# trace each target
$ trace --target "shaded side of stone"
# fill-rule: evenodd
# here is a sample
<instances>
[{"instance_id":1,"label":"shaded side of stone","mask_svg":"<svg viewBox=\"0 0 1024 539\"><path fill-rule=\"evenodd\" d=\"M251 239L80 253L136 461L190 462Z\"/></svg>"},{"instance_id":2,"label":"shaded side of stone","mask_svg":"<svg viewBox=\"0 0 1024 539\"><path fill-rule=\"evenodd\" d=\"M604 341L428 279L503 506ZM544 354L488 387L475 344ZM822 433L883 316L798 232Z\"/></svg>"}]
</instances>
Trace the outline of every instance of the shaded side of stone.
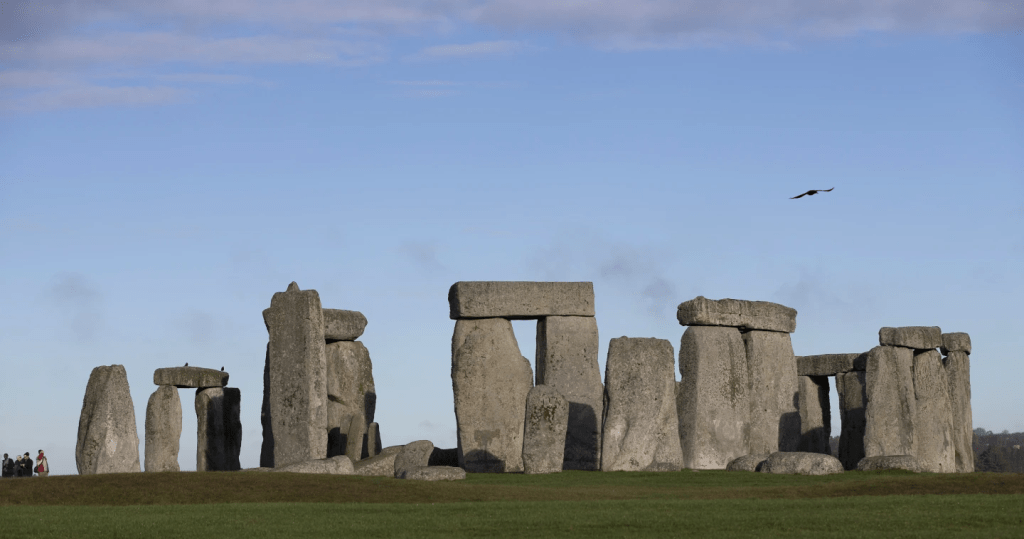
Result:
<instances>
[{"instance_id":1,"label":"shaded side of stone","mask_svg":"<svg viewBox=\"0 0 1024 539\"><path fill-rule=\"evenodd\" d=\"M916 410L914 430L916 454L923 471L939 473L955 473L955 448L953 438L952 412L949 401L949 381L939 352L933 349L919 352L914 355L914 386L916 402Z\"/></svg>"},{"instance_id":2,"label":"shaded side of stone","mask_svg":"<svg viewBox=\"0 0 1024 539\"><path fill-rule=\"evenodd\" d=\"M529 391L526 405L523 456L524 470L526 474L556 473L561 471L563 461L569 412L569 405L564 396L554 388L538 384Z\"/></svg>"},{"instance_id":3,"label":"shaded side of stone","mask_svg":"<svg viewBox=\"0 0 1024 539\"><path fill-rule=\"evenodd\" d=\"M363 333L367 324L367 320L361 312L348 310L332 309L323 309L324 325L324 332L325 340L329 342L334 341L353 341L360 337Z\"/></svg>"},{"instance_id":4,"label":"shaded side of stone","mask_svg":"<svg viewBox=\"0 0 1024 539\"><path fill-rule=\"evenodd\" d=\"M232 471L240 469L239 454L241 445L240 392L239 388L209 388L197 390L195 400L195 408L197 416L197 471Z\"/></svg>"},{"instance_id":5,"label":"shaded side of stone","mask_svg":"<svg viewBox=\"0 0 1024 539\"><path fill-rule=\"evenodd\" d=\"M380 435L379 424L376 422L371 422L368 427L367 432L367 441L362 458L369 458L380 454L382 447Z\"/></svg>"},{"instance_id":6,"label":"shaded side of stone","mask_svg":"<svg viewBox=\"0 0 1024 539\"><path fill-rule=\"evenodd\" d=\"M83 401L76 446L76 465L80 475L110 473L140 472L139 446L134 409L125 368L121 365L95 367L90 375Z\"/></svg>"},{"instance_id":7,"label":"shaded side of stone","mask_svg":"<svg viewBox=\"0 0 1024 539\"><path fill-rule=\"evenodd\" d=\"M274 468L274 448L273 423L271 419L270 400L270 379L269 375L270 361L270 346L268 341L266 349L265 361L263 375L263 396L261 406L261 416L262 438L260 458L260 468Z\"/></svg>"},{"instance_id":8,"label":"shaded side of stone","mask_svg":"<svg viewBox=\"0 0 1024 539\"><path fill-rule=\"evenodd\" d=\"M831 412L829 396L829 380L827 376L799 376L799 406L801 434L798 451L827 454L831 454L829 441L831 433Z\"/></svg>"},{"instance_id":9,"label":"shaded side of stone","mask_svg":"<svg viewBox=\"0 0 1024 539\"><path fill-rule=\"evenodd\" d=\"M790 335L786 333L754 330L742 334L745 348L749 387L748 396L750 407L750 427L747 453L752 454L769 454L779 451L796 451L802 439L799 405L799 389L796 360L793 352Z\"/></svg>"},{"instance_id":10,"label":"shaded side of stone","mask_svg":"<svg viewBox=\"0 0 1024 539\"><path fill-rule=\"evenodd\" d=\"M428 466L443 466L458 467L458 448L443 449L435 447L432 452L428 461Z\"/></svg>"},{"instance_id":11,"label":"shaded side of stone","mask_svg":"<svg viewBox=\"0 0 1024 539\"><path fill-rule=\"evenodd\" d=\"M454 320L477 318L533 319L548 316L594 316L594 295L592 282L539 282L517 281L464 281L453 284L449 292L450 318Z\"/></svg>"},{"instance_id":12,"label":"shaded side of stone","mask_svg":"<svg viewBox=\"0 0 1024 539\"><path fill-rule=\"evenodd\" d=\"M764 473L780 474L825 475L843 473L844 468L838 459L827 454L802 452L777 452L770 455L763 464L760 471Z\"/></svg>"},{"instance_id":13,"label":"shaded side of stone","mask_svg":"<svg viewBox=\"0 0 1024 539\"><path fill-rule=\"evenodd\" d=\"M529 361L522 356L509 320L497 318L477 320L458 320L455 325L452 343L452 377L459 455L459 466L470 472L523 472L522 454L525 410L527 393L533 385L533 373Z\"/></svg>"},{"instance_id":14,"label":"shaded side of stone","mask_svg":"<svg viewBox=\"0 0 1024 539\"><path fill-rule=\"evenodd\" d=\"M969 473L974 471L973 434L973 422L971 402L970 359L967 352L950 351L944 361L949 387L948 391L951 410L956 473Z\"/></svg>"},{"instance_id":15,"label":"shaded side of stone","mask_svg":"<svg viewBox=\"0 0 1024 539\"><path fill-rule=\"evenodd\" d=\"M677 318L680 324L686 326L718 326L742 328L748 330L762 330L792 333L796 327L796 310L776 303L730 299L710 300L701 295L694 299L680 304L677 310Z\"/></svg>"},{"instance_id":16,"label":"shaded side of stone","mask_svg":"<svg viewBox=\"0 0 1024 539\"><path fill-rule=\"evenodd\" d=\"M939 327L913 326L907 327L884 327L879 330L879 343L883 346L897 346L916 349L929 349L938 348L942 345L941 330Z\"/></svg>"},{"instance_id":17,"label":"shaded side of stone","mask_svg":"<svg viewBox=\"0 0 1024 539\"><path fill-rule=\"evenodd\" d=\"M748 454L750 425L750 406L748 396L748 379L745 348L739 329L728 327L708 327L690 326L684 333L680 341L679 362L681 380L678 385L677 400L680 439L684 460L684 467L694 469L723 469L735 458Z\"/></svg>"},{"instance_id":18,"label":"shaded side of stone","mask_svg":"<svg viewBox=\"0 0 1024 539\"><path fill-rule=\"evenodd\" d=\"M537 324L536 375L536 385L546 385L557 390L567 399L569 407L568 424L564 446L563 469L584 470L598 470L600 465L601 437L603 418L603 396L604 392L598 360L599 337L596 319L592 317L549 316L540 319Z\"/></svg>"},{"instance_id":19,"label":"shaded side of stone","mask_svg":"<svg viewBox=\"0 0 1024 539\"><path fill-rule=\"evenodd\" d=\"M894 470L899 469L914 472L922 472L921 466L917 458L912 455L883 455L881 456L866 457L857 463L856 469L862 471L887 470Z\"/></svg>"},{"instance_id":20,"label":"shaded side of stone","mask_svg":"<svg viewBox=\"0 0 1024 539\"><path fill-rule=\"evenodd\" d=\"M374 420L376 401L375 386L372 371L372 364L368 350L360 341L339 341L327 344L325 350L327 366L327 395L330 402L328 424L331 454L346 454L356 461L369 454L368 433L369 426ZM333 453L340 449L341 453Z\"/></svg>"},{"instance_id":21,"label":"shaded side of stone","mask_svg":"<svg viewBox=\"0 0 1024 539\"><path fill-rule=\"evenodd\" d=\"M149 398L147 405L145 428L145 472L180 471L178 456L182 426L182 409L178 392L174 386L160 385Z\"/></svg>"},{"instance_id":22,"label":"shaded side of stone","mask_svg":"<svg viewBox=\"0 0 1024 539\"><path fill-rule=\"evenodd\" d=\"M669 341L661 339L620 337L610 341L606 363L605 394L606 398L601 467L601 471L662 471L672 469L677 471L683 467L682 451L679 444L678 421L675 397L674 352Z\"/></svg>"},{"instance_id":23,"label":"shaded side of stone","mask_svg":"<svg viewBox=\"0 0 1024 539\"><path fill-rule=\"evenodd\" d=\"M764 463L767 459L769 455L766 454L762 455L745 455L730 461L726 468L727 471L739 471L760 472Z\"/></svg>"},{"instance_id":24,"label":"shaded side of stone","mask_svg":"<svg viewBox=\"0 0 1024 539\"><path fill-rule=\"evenodd\" d=\"M186 367L159 368L154 371L154 384L174 386L178 388L198 388L223 387L227 385L230 373L215 369L185 366Z\"/></svg>"},{"instance_id":25,"label":"shaded side of stone","mask_svg":"<svg viewBox=\"0 0 1024 539\"><path fill-rule=\"evenodd\" d=\"M953 332L949 333L942 333L940 350L943 355L949 355L949 352L964 352L969 355L971 352L971 341L968 333L960 332Z\"/></svg>"},{"instance_id":26,"label":"shaded side of stone","mask_svg":"<svg viewBox=\"0 0 1024 539\"><path fill-rule=\"evenodd\" d=\"M836 375L836 386L838 395L841 426L841 432L838 451L838 457L848 471L856 468L859 461L864 458L864 439L866 423L866 373L862 370Z\"/></svg>"},{"instance_id":27,"label":"shaded side of stone","mask_svg":"<svg viewBox=\"0 0 1024 539\"><path fill-rule=\"evenodd\" d=\"M422 467L427 467L430 456L433 450L433 444L425 439L407 444L396 455L394 467L394 477L400 479L405 479L408 473Z\"/></svg>"},{"instance_id":28,"label":"shaded side of stone","mask_svg":"<svg viewBox=\"0 0 1024 539\"><path fill-rule=\"evenodd\" d=\"M864 438L865 456L916 454L915 445L914 423L916 412L916 400L912 375L914 350L897 346L878 346L869 351L866 375L866 392L867 400L865 434Z\"/></svg>"},{"instance_id":29,"label":"shaded side of stone","mask_svg":"<svg viewBox=\"0 0 1024 539\"><path fill-rule=\"evenodd\" d=\"M866 367L866 353L853 353L849 354L828 354L805 356L796 356L798 374L802 376L835 376L839 374L854 371L863 371Z\"/></svg>"}]
</instances>

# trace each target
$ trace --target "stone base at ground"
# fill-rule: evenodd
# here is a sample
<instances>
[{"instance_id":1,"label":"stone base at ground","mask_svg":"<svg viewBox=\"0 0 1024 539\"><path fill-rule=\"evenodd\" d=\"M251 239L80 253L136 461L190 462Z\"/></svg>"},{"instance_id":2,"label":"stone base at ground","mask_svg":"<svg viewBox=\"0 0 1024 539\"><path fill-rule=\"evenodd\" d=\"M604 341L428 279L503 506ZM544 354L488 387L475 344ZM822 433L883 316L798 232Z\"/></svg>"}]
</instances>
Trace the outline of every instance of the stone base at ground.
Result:
<instances>
[{"instance_id":1,"label":"stone base at ground","mask_svg":"<svg viewBox=\"0 0 1024 539\"><path fill-rule=\"evenodd\" d=\"M746 455L735 459L728 464L726 468L727 471L742 471L757 472L761 471L763 464L767 459L769 455L766 454L762 455Z\"/></svg>"},{"instance_id":2,"label":"stone base at ground","mask_svg":"<svg viewBox=\"0 0 1024 539\"><path fill-rule=\"evenodd\" d=\"M543 385L539 385L532 388L528 393L526 406L523 457L524 470L526 474L561 473L565 450L566 434L569 412L568 402L556 389Z\"/></svg>"},{"instance_id":3,"label":"stone base at ground","mask_svg":"<svg viewBox=\"0 0 1024 539\"><path fill-rule=\"evenodd\" d=\"M839 460L829 455L818 453L794 452L778 452L770 455L765 461L761 468L761 473L812 475L825 475L843 473L844 469Z\"/></svg>"},{"instance_id":4,"label":"stone base at ground","mask_svg":"<svg viewBox=\"0 0 1024 539\"><path fill-rule=\"evenodd\" d=\"M438 481L446 481L461 480L466 478L466 472L463 468L442 466L427 466L423 467L418 467L407 471L402 478L409 480Z\"/></svg>"},{"instance_id":5,"label":"stone base at ground","mask_svg":"<svg viewBox=\"0 0 1024 539\"><path fill-rule=\"evenodd\" d=\"M922 471L920 464L917 458L911 455L886 455L878 456L866 457L859 462L856 469L862 471L885 470L893 470L898 469L916 472Z\"/></svg>"},{"instance_id":6,"label":"stone base at ground","mask_svg":"<svg viewBox=\"0 0 1024 539\"><path fill-rule=\"evenodd\" d=\"M343 455L334 457L322 459L314 459L307 461L295 463L282 467L274 468L273 472L283 472L313 474L346 475L352 475L354 472L354 466L351 460L348 456Z\"/></svg>"},{"instance_id":7,"label":"stone base at ground","mask_svg":"<svg viewBox=\"0 0 1024 539\"><path fill-rule=\"evenodd\" d=\"M376 456L361 460L354 464L354 475L394 477L395 465L395 459L404 446L393 446L385 448Z\"/></svg>"}]
</instances>

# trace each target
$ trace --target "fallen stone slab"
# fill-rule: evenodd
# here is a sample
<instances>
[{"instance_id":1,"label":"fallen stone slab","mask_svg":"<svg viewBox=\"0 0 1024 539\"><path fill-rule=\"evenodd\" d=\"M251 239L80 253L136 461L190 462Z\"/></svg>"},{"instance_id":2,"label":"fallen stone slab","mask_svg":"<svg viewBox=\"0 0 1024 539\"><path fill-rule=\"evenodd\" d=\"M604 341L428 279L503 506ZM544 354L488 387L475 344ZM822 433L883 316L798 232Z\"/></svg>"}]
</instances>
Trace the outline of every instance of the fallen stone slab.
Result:
<instances>
[{"instance_id":1,"label":"fallen stone slab","mask_svg":"<svg viewBox=\"0 0 1024 539\"><path fill-rule=\"evenodd\" d=\"M79 425L75 455L77 468L80 475L112 473L141 472L138 445L139 445L134 408L124 365L98 366L91 371L83 402Z\"/></svg>"},{"instance_id":2,"label":"fallen stone slab","mask_svg":"<svg viewBox=\"0 0 1024 539\"><path fill-rule=\"evenodd\" d=\"M371 476L394 477L395 467L395 459L404 446L391 446L381 450L379 454L373 457L361 460L354 464L354 475Z\"/></svg>"},{"instance_id":3,"label":"fallen stone slab","mask_svg":"<svg viewBox=\"0 0 1024 539\"><path fill-rule=\"evenodd\" d=\"M963 352L969 355L971 352L971 341L968 333L960 332L953 332L951 333L941 333L941 341L940 350L943 355L947 355L951 352Z\"/></svg>"},{"instance_id":4,"label":"fallen stone slab","mask_svg":"<svg viewBox=\"0 0 1024 539\"><path fill-rule=\"evenodd\" d=\"M852 353L850 354L827 354L796 357L798 374L802 376L835 376L841 373L856 371L864 371L866 367L867 353Z\"/></svg>"},{"instance_id":5,"label":"fallen stone slab","mask_svg":"<svg viewBox=\"0 0 1024 539\"><path fill-rule=\"evenodd\" d=\"M197 458L196 471L236 471L240 469L239 456L241 446L242 430L240 419L240 390L236 388L208 388L196 390L195 407L197 419Z\"/></svg>"},{"instance_id":6,"label":"fallen stone slab","mask_svg":"<svg viewBox=\"0 0 1024 539\"><path fill-rule=\"evenodd\" d=\"M799 389L800 441L797 451L827 454L831 454L830 446L831 424L831 411L829 395L830 390L828 376L799 376Z\"/></svg>"},{"instance_id":7,"label":"fallen stone slab","mask_svg":"<svg viewBox=\"0 0 1024 539\"><path fill-rule=\"evenodd\" d=\"M879 344L883 346L897 346L915 349L930 349L939 348L942 344L942 333L940 327L909 326L911 327L884 327L879 330Z\"/></svg>"},{"instance_id":8,"label":"fallen stone slab","mask_svg":"<svg viewBox=\"0 0 1024 539\"><path fill-rule=\"evenodd\" d=\"M796 362L789 333L753 330L742 334L747 362L749 390L748 395L750 406L750 427L747 454L769 454L779 451L797 451L802 439L800 413L798 409L799 392L800 388Z\"/></svg>"},{"instance_id":9,"label":"fallen stone slab","mask_svg":"<svg viewBox=\"0 0 1024 539\"><path fill-rule=\"evenodd\" d=\"M865 456L864 443L867 399L866 392L866 371L854 371L847 373L843 373L836 376L836 386L838 395L841 426L841 431L838 452L838 457L843 464L845 469L850 470L856 469L858 463Z\"/></svg>"},{"instance_id":10,"label":"fallen stone slab","mask_svg":"<svg viewBox=\"0 0 1024 539\"><path fill-rule=\"evenodd\" d=\"M913 378L913 349L896 346L878 346L869 351L866 375L866 393L867 401L864 445L866 457L887 455L916 454L914 427L916 412L916 401Z\"/></svg>"},{"instance_id":11,"label":"fallen stone slab","mask_svg":"<svg viewBox=\"0 0 1024 539\"><path fill-rule=\"evenodd\" d=\"M802 452L777 452L770 455L761 466L760 473L812 475L826 475L843 473L844 469L840 461L834 457L826 454Z\"/></svg>"},{"instance_id":12,"label":"fallen stone slab","mask_svg":"<svg viewBox=\"0 0 1024 539\"><path fill-rule=\"evenodd\" d=\"M450 318L454 320L480 318L533 319L548 316L595 316L593 282L542 282L520 281L461 281L452 285L449 292Z\"/></svg>"},{"instance_id":13,"label":"fallen stone slab","mask_svg":"<svg viewBox=\"0 0 1024 539\"><path fill-rule=\"evenodd\" d=\"M433 449L433 445L430 441L424 440L407 443L396 456L395 460L393 473L395 478L404 479L411 472L428 466L429 459Z\"/></svg>"},{"instance_id":14,"label":"fallen stone slab","mask_svg":"<svg viewBox=\"0 0 1024 539\"><path fill-rule=\"evenodd\" d=\"M554 388L543 385L538 385L529 390L526 407L523 455L524 473L531 474L557 473L562 472L569 412L569 405L564 396Z\"/></svg>"},{"instance_id":15,"label":"fallen stone slab","mask_svg":"<svg viewBox=\"0 0 1024 539\"><path fill-rule=\"evenodd\" d=\"M183 367L159 368L154 371L154 384L173 386L180 388L200 388L223 387L227 385L230 374L221 370L197 367L185 366Z\"/></svg>"},{"instance_id":16,"label":"fallen stone slab","mask_svg":"<svg viewBox=\"0 0 1024 539\"><path fill-rule=\"evenodd\" d=\"M967 352L950 351L944 359L944 365L947 375L949 387L949 400L951 409L956 473L969 473L974 471L973 434L973 423L971 401L970 358Z\"/></svg>"},{"instance_id":17,"label":"fallen stone slab","mask_svg":"<svg viewBox=\"0 0 1024 539\"><path fill-rule=\"evenodd\" d=\"M286 466L272 469L275 472L282 472L312 474L345 475L354 475L354 467L353 463L349 457L345 455L341 455L333 457L321 459L313 459L306 461L294 463Z\"/></svg>"},{"instance_id":18,"label":"fallen stone slab","mask_svg":"<svg viewBox=\"0 0 1024 539\"><path fill-rule=\"evenodd\" d=\"M367 324L367 320L361 312L348 310L332 309L323 309L324 327L324 336L326 341L353 341L360 337L363 333Z\"/></svg>"},{"instance_id":19,"label":"fallen stone slab","mask_svg":"<svg viewBox=\"0 0 1024 539\"><path fill-rule=\"evenodd\" d=\"M953 416L949 400L949 380L938 350L931 349L917 352L914 356L914 385L916 404L916 410L914 430L916 455L923 471L938 473L955 473L955 449L953 437Z\"/></svg>"},{"instance_id":20,"label":"fallen stone slab","mask_svg":"<svg viewBox=\"0 0 1024 539\"><path fill-rule=\"evenodd\" d=\"M912 455L882 455L863 458L857 465L856 469L862 471L889 470L905 470L917 473L922 471L921 466L917 458Z\"/></svg>"},{"instance_id":21,"label":"fallen stone slab","mask_svg":"<svg viewBox=\"0 0 1024 539\"><path fill-rule=\"evenodd\" d=\"M432 452L428 461L428 466L441 466L458 467L458 452L457 448L443 449L435 447Z\"/></svg>"},{"instance_id":22,"label":"fallen stone slab","mask_svg":"<svg viewBox=\"0 0 1024 539\"><path fill-rule=\"evenodd\" d=\"M680 324L686 326L712 326L735 327L750 330L761 330L791 333L795 332L797 311L792 308L771 302L728 299L710 300L702 296L682 303L677 308L677 318Z\"/></svg>"},{"instance_id":23,"label":"fallen stone slab","mask_svg":"<svg viewBox=\"0 0 1024 539\"><path fill-rule=\"evenodd\" d=\"M766 454L762 455L745 455L730 461L726 468L727 471L742 471L757 472L761 471L763 465L769 455Z\"/></svg>"},{"instance_id":24,"label":"fallen stone slab","mask_svg":"<svg viewBox=\"0 0 1024 539\"><path fill-rule=\"evenodd\" d=\"M407 471L403 478L409 480L436 481L447 481L462 480L466 478L466 472L463 468L442 466L427 466L423 467L418 467Z\"/></svg>"},{"instance_id":25,"label":"fallen stone slab","mask_svg":"<svg viewBox=\"0 0 1024 539\"><path fill-rule=\"evenodd\" d=\"M339 341L326 344L325 348L327 375L327 394L331 407L338 408L334 410L329 409L328 427L331 432L337 429L338 437L330 437L330 455L347 454L355 460L369 456L369 426L374 420L376 401L376 395L370 355L363 343L356 341Z\"/></svg>"},{"instance_id":26,"label":"fallen stone slab","mask_svg":"<svg viewBox=\"0 0 1024 539\"><path fill-rule=\"evenodd\" d=\"M147 405L145 427L145 472L180 471L178 459L182 426L182 409L178 392L174 386L162 385L150 396Z\"/></svg>"}]
</instances>

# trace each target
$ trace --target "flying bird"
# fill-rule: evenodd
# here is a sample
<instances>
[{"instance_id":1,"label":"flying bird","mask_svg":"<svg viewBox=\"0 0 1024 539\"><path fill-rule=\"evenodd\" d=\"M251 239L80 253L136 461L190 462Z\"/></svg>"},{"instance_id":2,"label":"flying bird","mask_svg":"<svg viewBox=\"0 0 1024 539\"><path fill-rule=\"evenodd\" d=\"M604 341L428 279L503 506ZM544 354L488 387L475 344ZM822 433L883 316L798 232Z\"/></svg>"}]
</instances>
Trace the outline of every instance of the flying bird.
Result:
<instances>
[{"instance_id":1,"label":"flying bird","mask_svg":"<svg viewBox=\"0 0 1024 539\"><path fill-rule=\"evenodd\" d=\"M797 199L802 197L806 195L807 196L814 195L818 193L819 192L827 192L831 191L835 188L834 187L829 189L810 190L804 193L794 197L791 197L791 199Z\"/></svg>"}]
</instances>

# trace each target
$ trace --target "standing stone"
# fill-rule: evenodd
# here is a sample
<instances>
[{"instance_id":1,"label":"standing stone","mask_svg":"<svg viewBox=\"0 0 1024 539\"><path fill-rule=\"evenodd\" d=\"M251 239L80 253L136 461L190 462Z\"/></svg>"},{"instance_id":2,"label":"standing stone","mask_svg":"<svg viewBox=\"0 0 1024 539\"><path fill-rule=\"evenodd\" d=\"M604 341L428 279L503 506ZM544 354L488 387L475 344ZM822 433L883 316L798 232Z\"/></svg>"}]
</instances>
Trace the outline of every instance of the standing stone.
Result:
<instances>
[{"instance_id":1,"label":"standing stone","mask_svg":"<svg viewBox=\"0 0 1024 539\"><path fill-rule=\"evenodd\" d=\"M160 385L149 398L147 406L145 429L145 472L180 471L178 456L182 426L182 410L178 391L174 386Z\"/></svg>"},{"instance_id":2,"label":"standing stone","mask_svg":"<svg viewBox=\"0 0 1024 539\"><path fill-rule=\"evenodd\" d=\"M370 356L365 346L359 341L339 341L326 344L327 378L327 394L330 404L328 427L330 432L338 435L329 434L333 450L328 455L343 454L349 455L353 461L358 461L367 453L368 427L373 421L375 412L376 396ZM340 448L343 453L333 453Z\"/></svg>"},{"instance_id":3,"label":"standing stone","mask_svg":"<svg viewBox=\"0 0 1024 539\"><path fill-rule=\"evenodd\" d=\"M324 327L321 303L318 293L314 290L301 291L293 281L287 291L275 293L271 302L271 307L262 313L269 333L268 376L269 388L268 400L273 439L273 466L284 466L292 463L325 458L327 446L327 399ZM261 463L269 461L261 455Z\"/></svg>"},{"instance_id":4,"label":"standing stone","mask_svg":"<svg viewBox=\"0 0 1024 539\"><path fill-rule=\"evenodd\" d=\"M829 381L827 376L799 376L799 407L801 434L798 451L827 454L831 455L830 445L831 425L829 393Z\"/></svg>"},{"instance_id":5,"label":"standing stone","mask_svg":"<svg viewBox=\"0 0 1024 539\"><path fill-rule=\"evenodd\" d=\"M449 292L450 318L455 320L475 318L535 319L547 316L595 316L593 282L536 282L514 281L467 281L453 284Z\"/></svg>"},{"instance_id":6,"label":"standing stone","mask_svg":"<svg viewBox=\"0 0 1024 539\"><path fill-rule=\"evenodd\" d=\"M867 400L864 444L866 457L893 455L915 455L914 438L914 423L916 412L916 401L912 374L914 353L912 349L894 346L877 346L868 353L866 377L866 392Z\"/></svg>"},{"instance_id":7,"label":"standing stone","mask_svg":"<svg viewBox=\"0 0 1024 539\"><path fill-rule=\"evenodd\" d=\"M619 337L610 341L606 363L605 392L606 398L601 467L601 471L677 471L683 467L683 455L679 444L678 419L675 400L674 353L670 342L664 339Z\"/></svg>"},{"instance_id":8,"label":"standing stone","mask_svg":"<svg viewBox=\"0 0 1024 539\"><path fill-rule=\"evenodd\" d=\"M76 449L76 463L80 475L107 473L141 472L135 414L125 368L121 365L95 367L90 375L83 402L79 425Z\"/></svg>"},{"instance_id":9,"label":"standing stone","mask_svg":"<svg viewBox=\"0 0 1024 539\"><path fill-rule=\"evenodd\" d=\"M329 342L336 341L353 341L361 336L367 324L367 320L361 312L348 310L332 309L323 309L325 340Z\"/></svg>"},{"instance_id":10,"label":"standing stone","mask_svg":"<svg viewBox=\"0 0 1024 539\"><path fill-rule=\"evenodd\" d=\"M546 385L559 391L568 400L568 426L564 443L563 469L578 470L597 470L600 466L601 437L603 418L603 400L604 392L598 360L599 337L596 320L592 317L550 316L537 320L536 385Z\"/></svg>"},{"instance_id":11,"label":"standing stone","mask_svg":"<svg viewBox=\"0 0 1024 539\"><path fill-rule=\"evenodd\" d=\"M750 413L749 454L769 454L781 451L796 451L801 441L801 431L800 414L798 410L799 390L796 362L789 333L753 330L743 334L748 372Z\"/></svg>"},{"instance_id":12,"label":"standing stone","mask_svg":"<svg viewBox=\"0 0 1024 539\"><path fill-rule=\"evenodd\" d=\"M569 403L555 388L543 385L538 385L529 390L526 406L523 457L524 469L526 474L556 473L562 470L565 451L566 435L569 413Z\"/></svg>"},{"instance_id":13,"label":"standing stone","mask_svg":"<svg viewBox=\"0 0 1024 539\"><path fill-rule=\"evenodd\" d=\"M942 358L938 351L932 350L919 351L914 356L914 386L916 402L916 412L914 428L916 455L924 472L951 473L955 472L955 449L953 439L952 413L949 402L949 384L947 375L942 363Z\"/></svg>"},{"instance_id":14,"label":"standing stone","mask_svg":"<svg viewBox=\"0 0 1024 539\"><path fill-rule=\"evenodd\" d=\"M262 440L260 458L260 467L265 468L274 468L274 449L273 422L271 421L270 400L270 345L268 341L266 351L263 378L263 398L261 406L261 416Z\"/></svg>"},{"instance_id":15,"label":"standing stone","mask_svg":"<svg viewBox=\"0 0 1024 539\"><path fill-rule=\"evenodd\" d=\"M884 327L879 330L879 343L883 346L898 346L916 349L927 349L938 348L942 345L941 330L939 327L910 326L912 327Z\"/></svg>"},{"instance_id":16,"label":"standing stone","mask_svg":"<svg viewBox=\"0 0 1024 539\"><path fill-rule=\"evenodd\" d=\"M971 401L970 362L968 352L950 350L944 361L949 387L949 398L951 410L956 473L969 473L974 471L973 434L973 425Z\"/></svg>"},{"instance_id":17,"label":"standing stone","mask_svg":"<svg viewBox=\"0 0 1024 539\"><path fill-rule=\"evenodd\" d=\"M867 403L866 386L866 371L855 371L836 375L836 379L841 425L841 432L839 444L839 459L847 470L854 470L865 454L864 441L866 422L866 407Z\"/></svg>"},{"instance_id":18,"label":"standing stone","mask_svg":"<svg viewBox=\"0 0 1024 539\"><path fill-rule=\"evenodd\" d=\"M680 304L677 310L677 318L680 324L686 326L717 326L742 328L746 330L762 330L791 333L795 331L797 311L789 307L769 302L728 299L710 300L701 295L694 299Z\"/></svg>"},{"instance_id":19,"label":"standing stone","mask_svg":"<svg viewBox=\"0 0 1024 539\"><path fill-rule=\"evenodd\" d=\"M460 466L469 472L523 472L522 453L526 397L533 384L533 374L529 361L522 356L509 320L498 318L476 320L458 320L455 325L452 343L452 377Z\"/></svg>"},{"instance_id":20,"label":"standing stone","mask_svg":"<svg viewBox=\"0 0 1024 539\"><path fill-rule=\"evenodd\" d=\"M234 471L240 469L239 456L241 444L240 401L240 390L236 388L210 388L196 390L195 407L197 418L197 471Z\"/></svg>"},{"instance_id":21,"label":"standing stone","mask_svg":"<svg viewBox=\"0 0 1024 539\"><path fill-rule=\"evenodd\" d=\"M683 334L680 345L679 366L681 377L677 397L679 420L679 431L685 467L693 469L723 469L734 459L748 454L750 406L748 398L748 375L744 342L738 328L691 326Z\"/></svg>"},{"instance_id":22,"label":"standing stone","mask_svg":"<svg viewBox=\"0 0 1024 539\"><path fill-rule=\"evenodd\" d=\"M367 442L366 447L367 453L362 458L371 458L381 453L382 449L382 445L379 428L379 423L373 422L369 424L367 435Z\"/></svg>"}]
</instances>

